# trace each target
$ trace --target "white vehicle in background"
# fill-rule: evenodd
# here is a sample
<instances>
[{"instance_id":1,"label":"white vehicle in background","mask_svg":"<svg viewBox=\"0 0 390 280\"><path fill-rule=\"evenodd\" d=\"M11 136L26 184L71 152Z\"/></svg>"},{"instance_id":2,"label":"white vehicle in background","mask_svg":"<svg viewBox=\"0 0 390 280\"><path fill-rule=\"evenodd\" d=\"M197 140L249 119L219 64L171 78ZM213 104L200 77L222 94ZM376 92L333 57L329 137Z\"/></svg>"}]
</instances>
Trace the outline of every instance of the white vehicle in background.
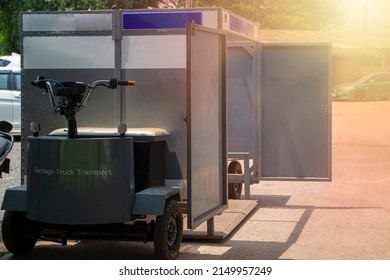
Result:
<instances>
[{"instance_id":1,"label":"white vehicle in background","mask_svg":"<svg viewBox=\"0 0 390 280\"><path fill-rule=\"evenodd\" d=\"M0 56L0 61L0 120L7 121L12 124L13 128L11 132L12 134L19 135L21 131L21 109L20 105L21 93L21 76L20 59L20 55L14 53L9 56Z\"/></svg>"},{"instance_id":2,"label":"white vehicle in background","mask_svg":"<svg viewBox=\"0 0 390 280\"><path fill-rule=\"evenodd\" d=\"M16 53L12 53L11 55L4 56L0 56L0 67L20 67L20 55Z\"/></svg>"}]
</instances>

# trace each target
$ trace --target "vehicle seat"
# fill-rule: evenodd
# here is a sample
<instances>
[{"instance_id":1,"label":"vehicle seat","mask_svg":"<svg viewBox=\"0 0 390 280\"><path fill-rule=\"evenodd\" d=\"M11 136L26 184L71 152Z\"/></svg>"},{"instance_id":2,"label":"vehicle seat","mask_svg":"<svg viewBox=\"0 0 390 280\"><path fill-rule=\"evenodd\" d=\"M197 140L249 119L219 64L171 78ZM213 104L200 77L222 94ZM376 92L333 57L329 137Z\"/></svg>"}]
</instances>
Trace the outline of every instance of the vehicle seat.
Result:
<instances>
[{"instance_id":1,"label":"vehicle seat","mask_svg":"<svg viewBox=\"0 0 390 280\"><path fill-rule=\"evenodd\" d=\"M91 138L112 137L119 137L120 135L115 127L110 128L90 127L78 127L78 138ZM165 130L160 128L146 127L140 128L128 128L125 137L133 137L137 139L140 138L164 138L164 136L168 136L170 134ZM48 135L52 136L67 136L67 129L62 127L61 129L57 129L53 131Z\"/></svg>"}]
</instances>

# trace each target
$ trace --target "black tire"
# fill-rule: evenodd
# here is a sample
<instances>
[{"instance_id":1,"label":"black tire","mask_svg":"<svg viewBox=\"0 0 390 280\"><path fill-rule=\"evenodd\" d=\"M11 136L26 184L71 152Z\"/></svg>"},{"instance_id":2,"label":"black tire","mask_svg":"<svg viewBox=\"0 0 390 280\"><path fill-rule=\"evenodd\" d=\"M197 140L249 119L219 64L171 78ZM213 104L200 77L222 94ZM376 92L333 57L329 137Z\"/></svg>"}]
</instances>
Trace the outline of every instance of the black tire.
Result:
<instances>
[{"instance_id":1,"label":"black tire","mask_svg":"<svg viewBox=\"0 0 390 280\"><path fill-rule=\"evenodd\" d=\"M156 258L164 260L172 260L178 257L181 245L183 232L183 222L182 211L178 203L174 200L168 200L166 203L163 215L157 216L156 223L154 231L154 247Z\"/></svg>"},{"instance_id":2,"label":"black tire","mask_svg":"<svg viewBox=\"0 0 390 280\"><path fill-rule=\"evenodd\" d=\"M242 188L242 183L229 183L228 186L228 198L231 199L239 199L241 198ZM228 169L228 173L231 174L242 174L242 168L240 163L236 161L233 161L229 164Z\"/></svg>"},{"instance_id":3,"label":"black tire","mask_svg":"<svg viewBox=\"0 0 390 280\"><path fill-rule=\"evenodd\" d=\"M2 226L2 233L4 244L8 251L13 254L18 255L26 254L32 250L36 244L37 238L31 237L29 233L28 221L27 221L25 212L17 211L13 211L7 210L4 214Z\"/></svg>"}]
</instances>

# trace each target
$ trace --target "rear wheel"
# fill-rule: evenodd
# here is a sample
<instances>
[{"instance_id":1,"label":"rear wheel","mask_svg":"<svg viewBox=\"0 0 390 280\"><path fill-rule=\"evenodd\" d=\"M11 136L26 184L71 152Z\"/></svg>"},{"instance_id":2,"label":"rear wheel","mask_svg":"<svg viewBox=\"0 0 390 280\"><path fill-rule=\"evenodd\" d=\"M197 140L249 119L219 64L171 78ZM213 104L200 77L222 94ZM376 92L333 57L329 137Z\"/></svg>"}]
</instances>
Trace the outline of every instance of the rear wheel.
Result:
<instances>
[{"instance_id":1,"label":"rear wheel","mask_svg":"<svg viewBox=\"0 0 390 280\"><path fill-rule=\"evenodd\" d=\"M169 260L176 259L179 254L180 249L182 240L183 230L183 222L182 211L178 203L174 200L168 200L165 207L163 215L157 216L156 223L154 231L154 246L155 254L158 259Z\"/></svg>"},{"instance_id":2,"label":"rear wheel","mask_svg":"<svg viewBox=\"0 0 390 280\"><path fill-rule=\"evenodd\" d=\"M228 198L231 199L239 199L241 198L242 188L242 183L229 183L228 186ZM233 161L229 164L228 169L228 173L231 174L242 174L242 168L240 163L236 161Z\"/></svg>"},{"instance_id":3,"label":"rear wheel","mask_svg":"<svg viewBox=\"0 0 390 280\"><path fill-rule=\"evenodd\" d=\"M26 218L26 213L21 211L11 211L7 210L4 214L2 226L2 233L4 244L8 251L16 255L26 254L32 250L36 244L37 238L31 236L31 234L28 222Z\"/></svg>"}]
</instances>

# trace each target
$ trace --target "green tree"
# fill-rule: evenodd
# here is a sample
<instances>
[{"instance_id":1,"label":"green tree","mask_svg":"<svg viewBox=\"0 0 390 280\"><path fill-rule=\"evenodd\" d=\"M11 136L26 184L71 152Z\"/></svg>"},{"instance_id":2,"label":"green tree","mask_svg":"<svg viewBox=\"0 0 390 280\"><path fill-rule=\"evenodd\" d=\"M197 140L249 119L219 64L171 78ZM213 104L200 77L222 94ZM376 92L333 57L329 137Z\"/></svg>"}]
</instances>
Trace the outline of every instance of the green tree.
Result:
<instances>
[{"instance_id":1,"label":"green tree","mask_svg":"<svg viewBox=\"0 0 390 280\"><path fill-rule=\"evenodd\" d=\"M103 0L25 0L21 1L17 0L0 0L0 53L3 54L12 52L19 52L20 14L23 11L48 11L67 10L100 9L104 8Z\"/></svg>"},{"instance_id":2,"label":"green tree","mask_svg":"<svg viewBox=\"0 0 390 280\"><path fill-rule=\"evenodd\" d=\"M100 9L104 8L104 1L100 0L46 0L47 4L46 8L47 10L62 11L83 10L92 9L90 10Z\"/></svg>"},{"instance_id":3,"label":"green tree","mask_svg":"<svg viewBox=\"0 0 390 280\"><path fill-rule=\"evenodd\" d=\"M190 4L193 1L185 0L160 0L159 3L158 2L160 8L183 8Z\"/></svg>"},{"instance_id":4,"label":"green tree","mask_svg":"<svg viewBox=\"0 0 390 280\"><path fill-rule=\"evenodd\" d=\"M19 12L23 10L32 10L32 6L33 7L38 10L42 8L46 1L40 0L17 1L15 0L0 0L0 53L9 53L12 51L18 52L19 48Z\"/></svg>"},{"instance_id":5,"label":"green tree","mask_svg":"<svg viewBox=\"0 0 390 280\"><path fill-rule=\"evenodd\" d=\"M153 8L157 8L159 0L102 0L104 8L109 9L140 9L152 7Z\"/></svg>"}]
</instances>

